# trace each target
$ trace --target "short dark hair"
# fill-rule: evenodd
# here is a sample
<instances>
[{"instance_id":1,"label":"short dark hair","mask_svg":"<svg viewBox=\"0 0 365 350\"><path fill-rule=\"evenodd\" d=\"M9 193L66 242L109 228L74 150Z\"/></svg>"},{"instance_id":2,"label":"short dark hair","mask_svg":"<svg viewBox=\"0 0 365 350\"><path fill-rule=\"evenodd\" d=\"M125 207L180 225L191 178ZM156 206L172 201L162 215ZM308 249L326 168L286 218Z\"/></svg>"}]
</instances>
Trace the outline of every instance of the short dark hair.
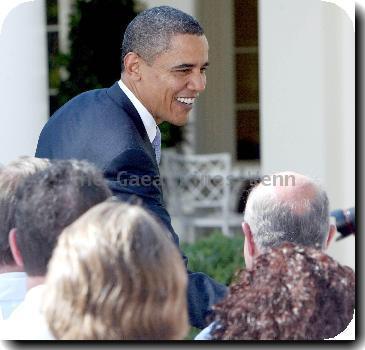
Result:
<instances>
[{"instance_id":1,"label":"short dark hair","mask_svg":"<svg viewBox=\"0 0 365 350\"><path fill-rule=\"evenodd\" d=\"M0 266L12 265L15 264L9 245L8 235L10 230L15 227L15 209L17 204L15 196L17 187L29 176L37 172L45 169L49 164L49 159L41 159L29 156L22 156L11 162L5 166L0 168Z\"/></svg>"},{"instance_id":2,"label":"short dark hair","mask_svg":"<svg viewBox=\"0 0 365 350\"><path fill-rule=\"evenodd\" d=\"M47 271L47 265L62 230L90 208L111 196L111 192L108 188L101 172L92 165L85 161L67 160L53 161L48 168L27 178L17 191L16 196L18 203L15 213L15 219L17 232L15 237L23 260L25 272L30 276L44 276Z\"/></svg>"},{"instance_id":3,"label":"short dark hair","mask_svg":"<svg viewBox=\"0 0 365 350\"><path fill-rule=\"evenodd\" d=\"M190 34L200 36L204 34L204 30L196 19L182 11L168 6L160 6L145 10L138 15L130 22L125 31L121 50L122 68L122 72L124 69L124 57L130 52L135 52L144 59L147 63L152 64L157 55L165 51L169 48L171 37L178 34Z\"/></svg>"},{"instance_id":4,"label":"short dark hair","mask_svg":"<svg viewBox=\"0 0 365 350\"><path fill-rule=\"evenodd\" d=\"M256 258L252 270L244 270L239 277L239 281L231 285L229 293L222 302L213 307L216 321L212 334L214 339L221 340L315 340L333 338L346 329L353 316L355 301L355 280L354 271L346 266L342 266L333 259L319 250L310 247L300 246L285 242L282 246L270 249Z\"/></svg>"}]
</instances>

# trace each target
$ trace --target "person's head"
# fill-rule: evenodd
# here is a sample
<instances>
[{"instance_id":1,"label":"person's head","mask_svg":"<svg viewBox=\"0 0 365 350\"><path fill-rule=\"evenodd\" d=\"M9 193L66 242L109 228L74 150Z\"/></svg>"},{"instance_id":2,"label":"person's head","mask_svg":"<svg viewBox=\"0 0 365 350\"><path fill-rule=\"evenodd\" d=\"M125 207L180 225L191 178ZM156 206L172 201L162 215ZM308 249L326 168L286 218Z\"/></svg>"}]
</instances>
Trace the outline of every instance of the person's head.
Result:
<instances>
[{"instance_id":1,"label":"person's head","mask_svg":"<svg viewBox=\"0 0 365 350\"><path fill-rule=\"evenodd\" d=\"M228 294L225 299L214 307L215 319L219 325L213 332L213 338L221 340L313 340L333 338L344 330L352 319L355 305L355 280L354 271L348 267L342 266L321 251L315 248L295 245L291 243L285 243L281 246L271 249L256 258L253 269L242 271L238 281L231 286Z\"/></svg>"},{"instance_id":2,"label":"person's head","mask_svg":"<svg viewBox=\"0 0 365 350\"><path fill-rule=\"evenodd\" d=\"M244 254L246 266L251 269L254 257L264 252L269 248L278 246L285 242L291 242L326 250L334 235L336 230L334 225L330 225L329 218L329 202L326 192L316 183L306 176L292 172L284 172L267 176L251 192L248 198L244 214L243 231L245 235Z\"/></svg>"},{"instance_id":3,"label":"person's head","mask_svg":"<svg viewBox=\"0 0 365 350\"><path fill-rule=\"evenodd\" d=\"M187 121L188 115L199 93L205 89L206 83L205 71L208 65L208 43L201 26L193 17L177 9L167 6L161 6L145 10L133 19L126 29L122 45L122 78L124 82L153 116L157 123L166 121L176 125L184 125Z\"/></svg>"},{"instance_id":4,"label":"person's head","mask_svg":"<svg viewBox=\"0 0 365 350\"><path fill-rule=\"evenodd\" d=\"M0 168L0 266L14 266L15 264L9 244L9 239L8 239L10 230L15 227L15 209L17 205L15 194L17 187L29 176L37 172L45 169L49 164L49 160L26 156L22 156L3 167Z\"/></svg>"},{"instance_id":5,"label":"person's head","mask_svg":"<svg viewBox=\"0 0 365 350\"><path fill-rule=\"evenodd\" d=\"M46 282L45 298L43 308L49 327L56 339L91 340L167 340L182 339L188 331L188 321L186 292L187 284L187 274L179 251L161 225L141 207L124 203L111 202L107 201L98 205L91 209L63 231L50 262Z\"/></svg>"},{"instance_id":6,"label":"person's head","mask_svg":"<svg viewBox=\"0 0 365 350\"><path fill-rule=\"evenodd\" d=\"M9 237L11 249L16 263L23 267L28 276L32 277L45 276L47 269L47 265L58 238L62 230L90 208L108 198L111 194L100 171L86 161L66 160L54 161L45 169L33 175L27 177L18 188L16 192L17 207L15 211L15 229L11 230Z\"/></svg>"}]
</instances>

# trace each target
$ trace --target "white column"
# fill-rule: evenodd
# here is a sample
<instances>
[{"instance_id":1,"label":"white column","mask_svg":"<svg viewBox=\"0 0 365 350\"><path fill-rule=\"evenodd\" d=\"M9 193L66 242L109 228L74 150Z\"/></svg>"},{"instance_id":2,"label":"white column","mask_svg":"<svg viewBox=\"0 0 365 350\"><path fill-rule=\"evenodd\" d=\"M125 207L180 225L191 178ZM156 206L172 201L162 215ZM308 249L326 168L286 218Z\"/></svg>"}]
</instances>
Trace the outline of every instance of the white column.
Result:
<instances>
[{"instance_id":1,"label":"white column","mask_svg":"<svg viewBox=\"0 0 365 350\"><path fill-rule=\"evenodd\" d=\"M23 1L1 0L0 9L2 13L0 24L0 156L0 162L6 163L21 155L34 155L36 145L40 131L48 116L48 76L45 4L44 0Z\"/></svg>"},{"instance_id":2,"label":"white column","mask_svg":"<svg viewBox=\"0 0 365 350\"><path fill-rule=\"evenodd\" d=\"M333 4L316 0L259 0L260 85L260 114L262 174L266 174L284 170L292 170L309 175L319 180L327 190L332 208L344 208L355 205L354 159L354 33L352 24L345 12ZM354 236L339 242L334 242L329 253L342 263L354 267Z\"/></svg>"},{"instance_id":3,"label":"white column","mask_svg":"<svg viewBox=\"0 0 365 350\"><path fill-rule=\"evenodd\" d=\"M58 15L59 37L59 43L60 51L63 53L69 53L69 47L70 45L68 37L69 35L70 16L72 12L72 6L74 1L72 0L58 0Z\"/></svg>"},{"instance_id":4,"label":"white column","mask_svg":"<svg viewBox=\"0 0 365 350\"><path fill-rule=\"evenodd\" d=\"M323 50L324 54L323 61L324 101L324 115L326 131L326 143L325 156L326 160L325 169L326 173L325 179L332 208L345 208L355 206L355 40L353 24L349 15L341 8L334 3L322 2L322 28ZM331 245L328 252L343 263L354 268L355 262L355 237L351 236ZM352 3L348 0L347 5Z\"/></svg>"}]
</instances>

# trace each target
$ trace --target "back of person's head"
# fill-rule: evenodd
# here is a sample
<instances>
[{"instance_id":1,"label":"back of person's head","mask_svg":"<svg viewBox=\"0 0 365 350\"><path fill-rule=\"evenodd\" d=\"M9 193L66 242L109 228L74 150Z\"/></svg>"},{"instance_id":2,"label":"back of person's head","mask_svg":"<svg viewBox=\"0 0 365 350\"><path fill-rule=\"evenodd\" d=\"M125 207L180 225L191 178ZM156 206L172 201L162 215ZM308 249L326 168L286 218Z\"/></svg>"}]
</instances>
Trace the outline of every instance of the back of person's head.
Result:
<instances>
[{"instance_id":1,"label":"back of person's head","mask_svg":"<svg viewBox=\"0 0 365 350\"><path fill-rule=\"evenodd\" d=\"M244 215L244 220L249 226L252 233L253 239L258 249L262 252L269 248L278 246L285 242L290 242L323 249L333 236L328 239L330 229L329 216L329 202L326 192L315 182L306 176L290 172L286 172L272 175L253 189L248 198Z\"/></svg>"},{"instance_id":2,"label":"back of person's head","mask_svg":"<svg viewBox=\"0 0 365 350\"><path fill-rule=\"evenodd\" d=\"M10 249L8 237L10 230L15 227L15 210L17 203L15 196L16 190L17 188L27 177L32 175L39 171L44 170L49 164L49 160L26 156L22 156L3 167L0 168L0 266L10 265L14 265L15 263Z\"/></svg>"},{"instance_id":3,"label":"back of person's head","mask_svg":"<svg viewBox=\"0 0 365 350\"><path fill-rule=\"evenodd\" d=\"M125 31L122 46L122 62L129 52L133 52L137 54L150 64L152 64L155 58L160 54L168 50L170 43L172 37L179 34L188 34L200 36L204 34L203 29L196 19L180 10L167 6L160 6L145 10L138 15L130 22ZM125 66L122 64L122 72Z\"/></svg>"},{"instance_id":4,"label":"back of person's head","mask_svg":"<svg viewBox=\"0 0 365 350\"><path fill-rule=\"evenodd\" d=\"M140 207L130 204L107 201L98 205L91 209L63 231L50 262L46 282L46 289L43 307L50 330L57 339L90 340L163 340L180 339L185 336L188 328L187 302L186 297L187 275L180 253L164 229L153 217Z\"/></svg>"},{"instance_id":5,"label":"back of person's head","mask_svg":"<svg viewBox=\"0 0 365 350\"><path fill-rule=\"evenodd\" d=\"M101 172L85 161L67 160L55 161L46 169L28 177L18 188L16 193L17 207L15 212L16 232L16 243L21 255L25 272L30 276L45 276L47 269L47 265L58 238L62 230L90 208L108 198L111 194Z\"/></svg>"},{"instance_id":6,"label":"back of person's head","mask_svg":"<svg viewBox=\"0 0 365 350\"><path fill-rule=\"evenodd\" d=\"M280 247L271 249L257 257L252 269L242 271L239 280L230 287L230 291L225 299L214 307L215 319L219 325L213 332L213 338L220 340L313 340L333 338L344 330L352 319L355 305L355 280L354 271L348 267L342 266L321 251L313 248L295 245L291 243L285 243Z\"/></svg>"}]
</instances>

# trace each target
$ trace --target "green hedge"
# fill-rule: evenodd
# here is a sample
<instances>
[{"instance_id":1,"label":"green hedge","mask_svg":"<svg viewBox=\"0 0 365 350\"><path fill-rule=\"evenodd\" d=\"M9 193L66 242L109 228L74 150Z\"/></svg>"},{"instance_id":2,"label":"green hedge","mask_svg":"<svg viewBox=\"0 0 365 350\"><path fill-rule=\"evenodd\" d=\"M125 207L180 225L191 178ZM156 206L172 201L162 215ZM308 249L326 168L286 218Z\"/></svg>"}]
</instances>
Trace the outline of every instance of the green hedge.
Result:
<instances>
[{"instance_id":1,"label":"green hedge","mask_svg":"<svg viewBox=\"0 0 365 350\"><path fill-rule=\"evenodd\" d=\"M217 281L227 285L230 284L236 271L244 267L244 262L242 257L243 249L243 235L238 235L231 238L226 237L220 231L215 231L209 236L202 238L191 244L182 242L180 245L182 250L189 259L188 268L192 271L201 272L205 273ZM200 330L192 326L185 340L193 340Z\"/></svg>"},{"instance_id":2,"label":"green hedge","mask_svg":"<svg viewBox=\"0 0 365 350\"><path fill-rule=\"evenodd\" d=\"M218 231L214 231L212 234L206 237L202 238L191 244L182 242L181 244L181 248L189 260L188 268L192 271L203 272L217 281L227 285L231 283L234 273L239 269L244 268L244 263L242 255L243 251L243 234L232 237L227 237Z\"/></svg>"}]
</instances>

